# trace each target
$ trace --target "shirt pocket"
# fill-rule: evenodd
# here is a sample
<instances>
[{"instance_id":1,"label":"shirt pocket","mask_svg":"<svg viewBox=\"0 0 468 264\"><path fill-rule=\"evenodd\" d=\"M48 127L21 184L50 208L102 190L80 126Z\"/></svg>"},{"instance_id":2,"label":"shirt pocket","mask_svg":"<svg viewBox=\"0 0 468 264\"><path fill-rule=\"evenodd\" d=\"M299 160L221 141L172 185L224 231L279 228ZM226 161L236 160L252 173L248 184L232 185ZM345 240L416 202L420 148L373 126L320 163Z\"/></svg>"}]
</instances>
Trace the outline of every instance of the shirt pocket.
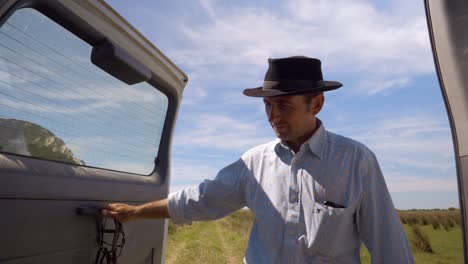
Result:
<instances>
[{"instance_id":1,"label":"shirt pocket","mask_svg":"<svg viewBox=\"0 0 468 264\"><path fill-rule=\"evenodd\" d=\"M354 227L353 220L353 208L334 208L314 201L314 209L312 213L311 224L310 222L311 229L309 233L309 252L316 254L327 256L332 256L337 255L340 251L349 246L350 245L343 244L347 242L343 235L349 232Z\"/></svg>"}]
</instances>

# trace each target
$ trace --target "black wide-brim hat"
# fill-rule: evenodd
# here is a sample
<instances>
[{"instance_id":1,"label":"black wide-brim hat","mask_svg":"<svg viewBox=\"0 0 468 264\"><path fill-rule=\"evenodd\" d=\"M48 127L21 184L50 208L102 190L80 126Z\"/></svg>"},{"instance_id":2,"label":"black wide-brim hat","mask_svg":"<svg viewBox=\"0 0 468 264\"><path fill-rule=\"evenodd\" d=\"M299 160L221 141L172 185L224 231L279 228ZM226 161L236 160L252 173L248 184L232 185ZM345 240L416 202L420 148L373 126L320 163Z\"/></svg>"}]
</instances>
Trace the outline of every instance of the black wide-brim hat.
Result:
<instances>
[{"instance_id":1,"label":"black wide-brim hat","mask_svg":"<svg viewBox=\"0 0 468 264\"><path fill-rule=\"evenodd\" d=\"M323 92L333 90L341 87L343 85L339 82L333 81L324 81L321 69L321 61L317 59L300 56L293 57L272 59L268 59L269 67L266 73L263 86L261 87L245 89L243 93L247 96L256 97L265 97L291 95L309 94Z\"/></svg>"}]
</instances>

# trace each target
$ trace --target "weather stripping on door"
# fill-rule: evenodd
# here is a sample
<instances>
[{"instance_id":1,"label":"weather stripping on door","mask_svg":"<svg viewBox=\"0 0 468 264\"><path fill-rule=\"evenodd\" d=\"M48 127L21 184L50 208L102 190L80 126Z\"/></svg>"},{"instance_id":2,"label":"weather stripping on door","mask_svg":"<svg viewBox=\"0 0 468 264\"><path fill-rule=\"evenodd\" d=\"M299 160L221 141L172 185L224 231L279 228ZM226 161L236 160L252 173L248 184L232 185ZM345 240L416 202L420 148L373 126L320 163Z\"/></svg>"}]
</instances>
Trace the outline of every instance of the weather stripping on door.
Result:
<instances>
[{"instance_id":1,"label":"weather stripping on door","mask_svg":"<svg viewBox=\"0 0 468 264\"><path fill-rule=\"evenodd\" d=\"M95 264L117 264L117 258L121 255L123 248L125 244L125 234L123 228L122 223L114 219L113 219L113 228L107 228L108 217L102 216L99 212L99 208L95 207L80 207L75 211L80 215L88 215L96 217L96 223L97 235L96 240L98 244L98 250L96 254L95 260Z\"/></svg>"}]
</instances>

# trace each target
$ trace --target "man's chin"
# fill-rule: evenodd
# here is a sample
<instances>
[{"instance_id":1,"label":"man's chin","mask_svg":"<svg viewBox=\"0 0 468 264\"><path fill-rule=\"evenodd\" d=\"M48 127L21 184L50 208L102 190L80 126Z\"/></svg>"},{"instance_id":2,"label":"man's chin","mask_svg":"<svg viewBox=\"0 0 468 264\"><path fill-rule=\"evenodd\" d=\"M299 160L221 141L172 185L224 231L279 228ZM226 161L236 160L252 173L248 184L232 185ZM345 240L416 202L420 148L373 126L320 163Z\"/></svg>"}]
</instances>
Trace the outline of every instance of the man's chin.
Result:
<instances>
[{"instance_id":1,"label":"man's chin","mask_svg":"<svg viewBox=\"0 0 468 264\"><path fill-rule=\"evenodd\" d=\"M286 141L289 140L290 137L287 137L289 136L283 133L281 133L275 132L275 133L278 139Z\"/></svg>"}]
</instances>

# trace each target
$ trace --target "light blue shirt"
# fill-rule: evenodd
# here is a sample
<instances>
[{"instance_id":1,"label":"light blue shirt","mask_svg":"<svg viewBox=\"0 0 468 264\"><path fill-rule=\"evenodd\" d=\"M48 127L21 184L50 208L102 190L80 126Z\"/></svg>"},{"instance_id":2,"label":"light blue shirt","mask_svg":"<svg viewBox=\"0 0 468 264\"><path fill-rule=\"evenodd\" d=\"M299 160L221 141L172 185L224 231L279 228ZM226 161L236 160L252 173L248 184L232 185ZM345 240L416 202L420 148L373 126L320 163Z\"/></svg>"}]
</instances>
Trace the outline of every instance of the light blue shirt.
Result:
<instances>
[{"instance_id":1,"label":"light blue shirt","mask_svg":"<svg viewBox=\"0 0 468 264\"><path fill-rule=\"evenodd\" d=\"M370 251L372 263L413 263L413 258L408 242L393 204L375 155L361 143L329 132L321 124L313 135L296 154L283 142L278 139L247 151L240 159L221 170L214 180L205 180L197 187L189 188L170 194L168 204L169 214L175 223L189 224L193 221L218 219L246 206L251 209L255 216L244 261L249 264L270 263L360 263L360 248L362 240ZM335 207L324 205L326 201L335 203Z\"/></svg>"}]
</instances>

